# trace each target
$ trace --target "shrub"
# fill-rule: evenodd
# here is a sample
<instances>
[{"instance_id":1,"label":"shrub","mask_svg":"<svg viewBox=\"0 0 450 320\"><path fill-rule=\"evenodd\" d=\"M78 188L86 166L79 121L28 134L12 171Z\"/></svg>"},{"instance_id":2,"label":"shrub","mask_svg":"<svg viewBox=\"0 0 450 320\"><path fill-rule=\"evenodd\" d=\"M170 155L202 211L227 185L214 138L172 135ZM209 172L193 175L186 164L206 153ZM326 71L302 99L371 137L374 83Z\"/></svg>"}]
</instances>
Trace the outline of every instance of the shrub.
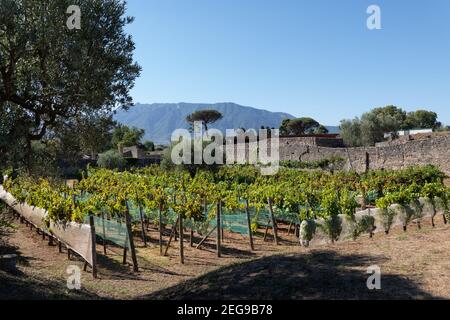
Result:
<instances>
[{"instance_id":1,"label":"shrub","mask_svg":"<svg viewBox=\"0 0 450 320\"><path fill-rule=\"evenodd\" d=\"M434 219L434 218L437 213L437 205L436 200L440 198L442 202L443 201L445 206L448 206L447 199L447 192L446 188L443 184L436 182L432 182L434 183L427 183L422 187L421 192L420 192L422 196L428 198L430 201L433 210L432 217L432 219L431 217L433 227L435 226ZM446 215L444 212L444 221L446 224Z\"/></svg>"},{"instance_id":2,"label":"shrub","mask_svg":"<svg viewBox=\"0 0 450 320\"><path fill-rule=\"evenodd\" d=\"M372 216L368 215L364 215L359 219L355 219L355 226L353 230L352 235L352 236L355 241L357 237L364 233L369 233L371 238L373 233L375 229L375 218Z\"/></svg>"},{"instance_id":3,"label":"shrub","mask_svg":"<svg viewBox=\"0 0 450 320\"><path fill-rule=\"evenodd\" d=\"M338 240L339 237L342 231L342 223L341 218L337 215L332 215L323 219L323 221L317 226L326 234L327 234L331 242L333 243Z\"/></svg>"},{"instance_id":4,"label":"shrub","mask_svg":"<svg viewBox=\"0 0 450 320\"><path fill-rule=\"evenodd\" d=\"M393 203L393 197L389 195L385 196L376 200L376 205L380 210L381 221L383 225L385 233L388 234L393 223L395 215L396 215L396 211L390 207Z\"/></svg>"},{"instance_id":5,"label":"shrub","mask_svg":"<svg viewBox=\"0 0 450 320\"><path fill-rule=\"evenodd\" d=\"M100 167L110 169L123 169L126 163L125 159L123 157L118 151L114 150L110 150L106 152L101 154L100 153L97 161L97 165Z\"/></svg>"}]
</instances>

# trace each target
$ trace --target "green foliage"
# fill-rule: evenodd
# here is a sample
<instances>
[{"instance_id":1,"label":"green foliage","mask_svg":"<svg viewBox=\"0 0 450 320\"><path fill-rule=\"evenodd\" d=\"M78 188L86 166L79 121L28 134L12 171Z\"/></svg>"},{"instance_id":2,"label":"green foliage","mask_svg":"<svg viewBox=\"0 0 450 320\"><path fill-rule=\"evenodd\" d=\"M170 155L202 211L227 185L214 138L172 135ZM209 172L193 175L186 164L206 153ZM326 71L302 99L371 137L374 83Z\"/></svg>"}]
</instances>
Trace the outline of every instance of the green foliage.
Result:
<instances>
[{"instance_id":1,"label":"green foliage","mask_svg":"<svg viewBox=\"0 0 450 320\"><path fill-rule=\"evenodd\" d=\"M125 159L123 157L118 151L114 150L110 150L106 152L98 155L97 165L102 168L113 169L122 169L125 167L126 163Z\"/></svg>"},{"instance_id":2,"label":"green foliage","mask_svg":"<svg viewBox=\"0 0 450 320\"><path fill-rule=\"evenodd\" d=\"M337 215L333 215L326 217L320 222L318 226L324 233L328 235L330 241L333 243L338 240L340 235L342 231L342 222L341 218Z\"/></svg>"},{"instance_id":3,"label":"green foliage","mask_svg":"<svg viewBox=\"0 0 450 320\"><path fill-rule=\"evenodd\" d=\"M346 189L345 189L341 191L339 199L339 204L341 213L347 216L352 218L353 217L356 210L359 206L358 202L356 200L355 193L350 191Z\"/></svg>"},{"instance_id":4,"label":"green foliage","mask_svg":"<svg viewBox=\"0 0 450 320\"><path fill-rule=\"evenodd\" d=\"M208 130L208 125L217 121L221 119L223 116L219 111L211 109L208 109L204 110L199 110L194 112L186 117L186 121L191 125L191 129L194 124L194 122L198 121L202 122L205 128L205 130Z\"/></svg>"},{"instance_id":5,"label":"green foliage","mask_svg":"<svg viewBox=\"0 0 450 320\"><path fill-rule=\"evenodd\" d=\"M429 198L432 202L434 205L434 200L438 197L442 199L446 199L447 195L447 191L445 186L441 183L434 182L432 183L426 183L421 189L420 194L424 197L425 197Z\"/></svg>"},{"instance_id":6,"label":"green foliage","mask_svg":"<svg viewBox=\"0 0 450 320\"><path fill-rule=\"evenodd\" d=\"M346 145L350 147L356 147L361 146L363 145L362 140L362 136L360 118L356 118L352 120L342 120L340 124L340 135Z\"/></svg>"},{"instance_id":7,"label":"green foliage","mask_svg":"<svg viewBox=\"0 0 450 320\"><path fill-rule=\"evenodd\" d=\"M437 114L433 112L423 110L407 113L403 110L395 106L387 106L382 108L377 108L365 113L359 118L357 117L352 120L342 120L340 127L341 131L340 134L346 145L353 147L362 146L371 146L384 140L384 133L395 132L400 130L428 128L436 129L442 125L437 120Z\"/></svg>"},{"instance_id":8,"label":"green foliage","mask_svg":"<svg viewBox=\"0 0 450 320\"><path fill-rule=\"evenodd\" d=\"M375 205L376 201L380 196L379 191L377 190L369 190L365 196L365 203L368 204Z\"/></svg>"},{"instance_id":9,"label":"green foliage","mask_svg":"<svg viewBox=\"0 0 450 320\"><path fill-rule=\"evenodd\" d=\"M252 211L259 214L267 212L269 199L276 217L289 217L296 221L306 220L302 237L307 241L314 232L316 226L309 224L313 219L322 218L323 222L318 225L328 236L331 241L336 241L342 231L341 213L356 222L356 236L369 230L371 224L368 217L360 221L353 216L357 206L355 195L360 194L362 189L380 190L381 197L376 201L377 206L389 214L392 212L390 205L396 203L405 207L414 205L422 190L431 190L438 189L437 185L432 188L429 181L437 180L440 174L429 168L416 168L394 172L376 171L363 175L341 172L333 174L321 171L304 171L283 168L275 176L262 176L255 166L223 166L216 172L198 170L193 175L184 171L167 171L159 166L151 166L147 168L121 172L104 169L89 169L88 174L72 190L56 179L36 178L24 175L6 181L3 186L20 202L47 209L49 213L47 221L83 221L88 214L98 215L105 211L112 217L122 220L127 209L126 203L130 201L143 207L152 212L161 210L164 216L175 213L198 222L200 227L205 221L205 206L210 208L207 219L214 219L216 203L220 202L223 209L232 212L245 211L247 201ZM388 230L394 216L388 216L386 229ZM256 231L258 220L252 220L252 230ZM447 195L449 189L443 188ZM420 179L420 172L425 176Z\"/></svg>"},{"instance_id":10,"label":"green foliage","mask_svg":"<svg viewBox=\"0 0 450 320\"><path fill-rule=\"evenodd\" d=\"M112 142L112 132L115 126L117 125L111 114L97 113L91 113L91 114L76 118L73 125L69 126L69 129L76 133L77 140L75 145L79 144L81 151L90 155L94 159L97 154L105 151L113 147ZM71 146L69 147L72 149L75 147Z\"/></svg>"},{"instance_id":11,"label":"green foliage","mask_svg":"<svg viewBox=\"0 0 450 320\"><path fill-rule=\"evenodd\" d=\"M437 121L438 116L435 112L423 110L418 110L413 112L408 113L404 123L404 129L424 129L426 128L437 129L441 127L441 123Z\"/></svg>"},{"instance_id":12,"label":"green foliage","mask_svg":"<svg viewBox=\"0 0 450 320\"><path fill-rule=\"evenodd\" d=\"M76 117L99 112L111 112L119 105L127 110L132 104L132 99L129 93L141 69L133 60L134 43L124 30L133 19L125 16L125 2L118 0L81 1L63 0L56 1L22 0L3 0L0 7L0 78L0 134L7 139L7 143L0 143L0 156L3 160L7 156L10 161L27 163L30 158L30 142L40 140L68 121ZM79 4L82 14L82 28L78 30L70 30L66 27L67 9L72 4ZM21 152L21 148L27 149ZM2 120L7 119L7 123Z\"/></svg>"},{"instance_id":13,"label":"green foliage","mask_svg":"<svg viewBox=\"0 0 450 320\"><path fill-rule=\"evenodd\" d=\"M280 127L280 134L286 136L292 136L308 134L324 134L329 132L324 126L320 124L315 120L311 118L305 117L300 118L290 119L284 119Z\"/></svg>"},{"instance_id":14,"label":"green foliage","mask_svg":"<svg viewBox=\"0 0 450 320\"><path fill-rule=\"evenodd\" d=\"M361 235L361 234L366 233L372 234L375 228L375 219L373 216L367 215L363 215L360 219L356 219L355 224L355 226L352 233L352 236L354 240Z\"/></svg>"},{"instance_id":15,"label":"green foliage","mask_svg":"<svg viewBox=\"0 0 450 320\"><path fill-rule=\"evenodd\" d=\"M145 142L144 140L143 146L145 151L155 151L155 144L151 141L146 140Z\"/></svg>"},{"instance_id":16,"label":"green foliage","mask_svg":"<svg viewBox=\"0 0 450 320\"><path fill-rule=\"evenodd\" d=\"M146 132L142 129L139 129L135 127L127 127L129 126L119 124L114 130L112 136L112 144L117 147L129 147L137 145L140 145L141 140Z\"/></svg>"},{"instance_id":17,"label":"green foliage","mask_svg":"<svg viewBox=\"0 0 450 320\"><path fill-rule=\"evenodd\" d=\"M345 159L341 157L331 157L315 161L304 161L284 160L280 161L280 165L287 168L308 169L324 169L322 170L331 169L338 169L342 168L345 162Z\"/></svg>"}]
</instances>

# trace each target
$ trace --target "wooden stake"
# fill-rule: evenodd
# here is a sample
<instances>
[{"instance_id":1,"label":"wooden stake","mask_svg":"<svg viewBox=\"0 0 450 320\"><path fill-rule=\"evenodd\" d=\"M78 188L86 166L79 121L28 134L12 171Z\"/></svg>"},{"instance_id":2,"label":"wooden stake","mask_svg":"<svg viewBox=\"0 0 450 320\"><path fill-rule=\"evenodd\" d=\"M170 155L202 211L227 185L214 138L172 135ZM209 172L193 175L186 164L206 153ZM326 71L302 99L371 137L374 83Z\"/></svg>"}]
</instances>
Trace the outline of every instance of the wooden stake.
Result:
<instances>
[{"instance_id":1,"label":"wooden stake","mask_svg":"<svg viewBox=\"0 0 450 320\"><path fill-rule=\"evenodd\" d=\"M221 257L221 227L220 229L221 224L220 213L220 209L221 207L220 202L217 202L216 211L216 222L217 226L216 233L216 246L217 256L220 257Z\"/></svg>"},{"instance_id":2,"label":"wooden stake","mask_svg":"<svg viewBox=\"0 0 450 320\"><path fill-rule=\"evenodd\" d=\"M220 224L221 236L221 241L223 244L224 240L224 233L223 222L222 207L222 203L220 200L220 211L221 215L220 219L221 225Z\"/></svg>"},{"instance_id":3,"label":"wooden stake","mask_svg":"<svg viewBox=\"0 0 450 320\"><path fill-rule=\"evenodd\" d=\"M196 247L198 249L206 240L217 228L218 227L213 227L215 228L212 228L210 232L205 236L202 239L198 244Z\"/></svg>"},{"instance_id":4,"label":"wooden stake","mask_svg":"<svg viewBox=\"0 0 450 320\"><path fill-rule=\"evenodd\" d=\"M181 214L179 216L179 236L180 254L180 261L183 265L184 263L184 253L183 240L184 236L183 223L183 218Z\"/></svg>"},{"instance_id":5,"label":"wooden stake","mask_svg":"<svg viewBox=\"0 0 450 320\"><path fill-rule=\"evenodd\" d=\"M251 219L250 215L249 204L248 199L246 199L246 208L247 222L248 226L249 238L251 250L254 250L253 235L252 236L251 223Z\"/></svg>"},{"instance_id":6,"label":"wooden stake","mask_svg":"<svg viewBox=\"0 0 450 320\"><path fill-rule=\"evenodd\" d=\"M146 237L145 230L144 219L142 210L142 206L139 202L139 210L141 222L141 228L142 236L144 244L144 247L147 247Z\"/></svg>"},{"instance_id":7,"label":"wooden stake","mask_svg":"<svg viewBox=\"0 0 450 320\"><path fill-rule=\"evenodd\" d=\"M263 241L267 241L266 240L268 233L270 221L271 220L267 221L267 225L266 226L264 235L263 240Z\"/></svg>"},{"instance_id":8,"label":"wooden stake","mask_svg":"<svg viewBox=\"0 0 450 320\"><path fill-rule=\"evenodd\" d=\"M190 246L193 247L193 241L194 233L193 229L190 229Z\"/></svg>"},{"instance_id":9,"label":"wooden stake","mask_svg":"<svg viewBox=\"0 0 450 320\"><path fill-rule=\"evenodd\" d=\"M163 255L163 250L162 233L163 231L162 226L162 205L160 205L159 208L159 241L160 251L160 255Z\"/></svg>"},{"instance_id":10,"label":"wooden stake","mask_svg":"<svg viewBox=\"0 0 450 320\"><path fill-rule=\"evenodd\" d=\"M278 245L277 227L275 218L273 212L272 204L272 200L269 198L268 200L269 208L271 216L272 225L274 236L274 240L276 245Z\"/></svg>"},{"instance_id":11,"label":"wooden stake","mask_svg":"<svg viewBox=\"0 0 450 320\"><path fill-rule=\"evenodd\" d=\"M290 235L291 230L292 226L292 221L290 221L288 229L287 235Z\"/></svg>"},{"instance_id":12,"label":"wooden stake","mask_svg":"<svg viewBox=\"0 0 450 320\"><path fill-rule=\"evenodd\" d=\"M93 278L97 278L97 265L96 246L96 236L94 220L92 213L89 217L90 227L91 227L91 231L92 249L91 247L92 253L92 270Z\"/></svg>"},{"instance_id":13,"label":"wooden stake","mask_svg":"<svg viewBox=\"0 0 450 320\"><path fill-rule=\"evenodd\" d=\"M131 223L131 219L127 202L126 203L126 213L125 211L126 224L127 232L129 236L130 250L131 255L133 263L133 270L134 272L138 272L138 266L136 254L133 237Z\"/></svg>"},{"instance_id":14,"label":"wooden stake","mask_svg":"<svg viewBox=\"0 0 450 320\"><path fill-rule=\"evenodd\" d=\"M128 235L128 230L127 232L124 245L123 260L123 264L125 265L126 263L127 255L128 241L129 243L128 238L129 238Z\"/></svg>"},{"instance_id":15,"label":"wooden stake","mask_svg":"<svg viewBox=\"0 0 450 320\"><path fill-rule=\"evenodd\" d=\"M178 224L178 221L179 217L177 217L177 221L175 223L172 227L172 231L170 235L170 237L165 250L164 255L165 256L167 255L168 249L173 238L175 233L176 233L176 229Z\"/></svg>"}]
</instances>

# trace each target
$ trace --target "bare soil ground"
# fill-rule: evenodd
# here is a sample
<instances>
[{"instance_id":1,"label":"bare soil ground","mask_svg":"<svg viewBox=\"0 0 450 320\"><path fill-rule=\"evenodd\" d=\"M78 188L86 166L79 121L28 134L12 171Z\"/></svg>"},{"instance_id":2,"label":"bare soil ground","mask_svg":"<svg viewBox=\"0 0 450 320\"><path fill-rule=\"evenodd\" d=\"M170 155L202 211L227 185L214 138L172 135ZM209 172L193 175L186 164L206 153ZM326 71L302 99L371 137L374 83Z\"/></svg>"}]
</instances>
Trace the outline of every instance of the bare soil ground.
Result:
<instances>
[{"instance_id":1,"label":"bare soil ground","mask_svg":"<svg viewBox=\"0 0 450 320\"><path fill-rule=\"evenodd\" d=\"M56 246L50 246L36 232L14 220L15 228L4 232L1 237L7 240L7 244L0 245L0 253L15 252L19 254L18 272L10 273L0 270L0 299L381 299L411 299L450 298L450 225L444 225L442 219L438 218L436 227L432 228L428 220L424 221L421 231L411 226L405 234L401 229L395 229L388 235L379 232L372 238L363 236L355 241L351 241L305 248L299 246L294 235L287 235L286 227L281 226L279 233L281 241L278 247L271 240L265 241L258 235L255 240L255 249L252 253L247 239L237 234L225 233L224 247L221 259L216 256L214 238L209 239L201 249L190 247L187 234L185 240L185 264L180 264L178 243L173 241L166 257L159 256L158 233L154 228L148 231L150 242L146 249L136 233L139 273L133 273L130 264L122 265L122 249L109 247L105 257L102 245L98 245L99 278L94 280L89 272L82 272L82 290L68 290L66 286L68 265L83 267L83 262L73 257L69 261L66 253L59 253ZM367 267L377 264L381 269L381 290L367 290Z\"/></svg>"}]
</instances>

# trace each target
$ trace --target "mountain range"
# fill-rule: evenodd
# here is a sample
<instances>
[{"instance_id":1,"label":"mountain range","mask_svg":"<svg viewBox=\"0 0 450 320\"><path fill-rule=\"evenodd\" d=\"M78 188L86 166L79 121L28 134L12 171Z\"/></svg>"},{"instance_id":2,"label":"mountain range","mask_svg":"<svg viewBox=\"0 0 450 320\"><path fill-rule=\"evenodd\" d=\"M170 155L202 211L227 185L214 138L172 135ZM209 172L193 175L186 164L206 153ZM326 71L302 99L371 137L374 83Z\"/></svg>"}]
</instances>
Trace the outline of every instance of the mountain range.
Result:
<instances>
[{"instance_id":1,"label":"mountain range","mask_svg":"<svg viewBox=\"0 0 450 320\"><path fill-rule=\"evenodd\" d=\"M269 111L240 105L233 103L217 103L213 104L197 103L164 103L142 104L138 103L127 111L121 109L117 110L114 119L120 123L146 130L144 140L150 140L158 144L169 144L172 132L176 129L190 127L186 121L186 116L197 110L212 109L222 112L223 118L208 127L219 129L225 133L225 129L242 128L251 128L258 129L262 126L278 128L283 120L288 118L290 119L295 117L287 113ZM338 127L327 126L331 133L338 132Z\"/></svg>"}]
</instances>

